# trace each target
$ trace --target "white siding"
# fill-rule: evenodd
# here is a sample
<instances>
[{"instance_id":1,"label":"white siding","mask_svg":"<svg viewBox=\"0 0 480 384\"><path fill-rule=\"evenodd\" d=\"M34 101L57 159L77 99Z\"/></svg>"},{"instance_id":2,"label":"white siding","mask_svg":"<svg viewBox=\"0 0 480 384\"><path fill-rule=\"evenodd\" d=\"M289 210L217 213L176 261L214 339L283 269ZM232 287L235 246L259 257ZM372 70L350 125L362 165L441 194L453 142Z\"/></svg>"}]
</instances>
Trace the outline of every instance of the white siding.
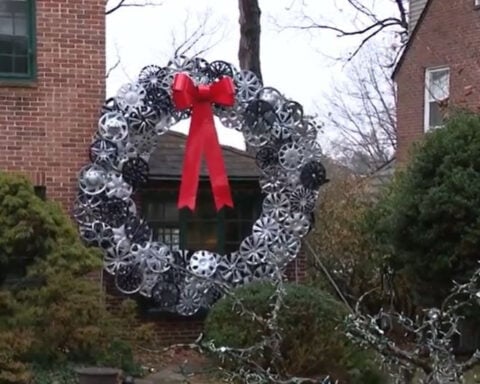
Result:
<instances>
[{"instance_id":1,"label":"white siding","mask_svg":"<svg viewBox=\"0 0 480 384\"><path fill-rule=\"evenodd\" d=\"M409 33L411 33L415 27L428 0L410 0L409 22Z\"/></svg>"}]
</instances>

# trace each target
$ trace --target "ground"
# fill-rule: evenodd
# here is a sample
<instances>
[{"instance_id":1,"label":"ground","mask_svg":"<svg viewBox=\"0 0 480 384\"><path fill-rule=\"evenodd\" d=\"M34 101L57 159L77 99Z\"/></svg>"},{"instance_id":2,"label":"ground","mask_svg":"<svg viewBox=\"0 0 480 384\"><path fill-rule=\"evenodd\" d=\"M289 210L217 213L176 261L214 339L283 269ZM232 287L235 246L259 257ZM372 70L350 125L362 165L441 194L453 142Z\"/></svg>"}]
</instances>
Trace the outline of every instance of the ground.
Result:
<instances>
[{"instance_id":1,"label":"ground","mask_svg":"<svg viewBox=\"0 0 480 384\"><path fill-rule=\"evenodd\" d=\"M139 354L139 358L144 366L153 368L155 371L149 374L142 380L137 379L135 384L217 384L224 383L222 372L217 366L214 361L196 351L189 348L181 348L177 349L171 349L164 351L145 351ZM473 384L480 383L480 369L478 368L466 373L465 384Z\"/></svg>"},{"instance_id":2,"label":"ground","mask_svg":"<svg viewBox=\"0 0 480 384\"><path fill-rule=\"evenodd\" d=\"M136 380L136 384L178 384L182 383L197 384L215 384L224 382L222 379L222 373L213 360L209 359L197 351L187 348L173 348L168 350L156 351L139 351L138 356L141 363L154 371L141 380Z\"/></svg>"}]
</instances>

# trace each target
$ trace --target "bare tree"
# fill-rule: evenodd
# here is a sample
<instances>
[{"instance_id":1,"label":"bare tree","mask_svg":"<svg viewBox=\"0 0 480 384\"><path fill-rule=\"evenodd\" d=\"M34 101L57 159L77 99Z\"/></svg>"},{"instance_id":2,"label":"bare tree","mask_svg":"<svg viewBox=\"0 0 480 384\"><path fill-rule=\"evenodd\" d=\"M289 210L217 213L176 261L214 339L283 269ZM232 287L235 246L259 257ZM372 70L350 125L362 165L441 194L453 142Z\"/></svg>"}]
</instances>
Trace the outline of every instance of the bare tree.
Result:
<instances>
[{"instance_id":1,"label":"bare tree","mask_svg":"<svg viewBox=\"0 0 480 384\"><path fill-rule=\"evenodd\" d=\"M125 0L106 0L106 10L104 14L109 15L122 8L131 7L159 6L163 4L162 3L158 1L152 0L154 1L147 1L149 0L141 1L133 0L133 2L128 2Z\"/></svg>"},{"instance_id":2,"label":"bare tree","mask_svg":"<svg viewBox=\"0 0 480 384\"><path fill-rule=\"evenodd\" d=\"M261 11L257 0L239 0L239 11L240 15L239 19L240 29L240 38L238 55L240 68L254 72L261 81L262 79L261 67L260 60L260 45L261 25L260 21L261 15Z\"/></svg>"},{"instance_id":3,"label":"bare tree","mask_svg":"<svg viewBox=\"0 0 480 384\"><path fill-rule=\"evenodd\" d=\"M105 0L105 15L107 16L112 14L122 8L133 7L161 6L163 2L153 0L151 1L147 0L141 1L135 0L131 0L134 2L128 2L125 0ZM118 47L117 49L116 56L116 60L113 64L108 67L106 71L105 78L108 79L112 72L116 70L121 64L121 59L118 52Z\"/></svg>"},{"instance_id":4,"label":"bare tree","mask_svg":"<svg viewBox=\"0 0 480 384\"><path fill-rule=\"evenodd\" d=\"M192 15L188 12L183 23L183 29L181 32L176 30L171 30L171 46L173 50L173 57L184 56L195 57L203 54L211 49L224 39L226 32L224 26L225 24L213 18L213 13L211 9L207 9L199 14L192 21Z\"/></svg>"},{"instance_id":5,"label":"bare tree","mask_svg":"<svg viewBox=\"0 0 480 384\"><path fill-rule=\"evenodd\" d=\"M224 24L213 18L211 9L208 9L194 16L187 12L183 23L179 23L181 29L174 29L170 30L171 42L167 52L164 52L167 59L177 58L186 56L191 57L200 56L218 44L225 36L226 31ZM120 56L119 49L116 45L116 59L108 68L106 72L106 79L119 68L126 72L122 65L121 54Z\"/></svg>"},{"instance_id":6,"label":"bare tree","mask_svg":"<svg viewBox=\"0 0 480 384\"><path fill-rule=\"evenodd\" d=\"M390 161L394 155L397 145L396 112L395 108L396 94L396 88L391 76L391 67L382 64L390 61L393 54L393 49L382 52L374 48L365 51L348 64L346 81L336 82L329 94L325 95L326 105L324 109L323 118L327 127L335 134L336 139L332 140L333 153L347 165L360 172L367 173L374 171Z\"/></svg>"},{"instance_id":7,"label":"bare tree","mask_svg":"<svg viewBox=\"0 0 480 384\"><path fill-rule=\"evenodd\" d=\"M467 356L455 356L455 348L456 340L461 333L461 322L465 317L465 308L470 310L478 304L478 289L480 281L480 270L477 269L467 283L463 284L455 283L449 295L445 297L440 307L426 309L423 314L410 318L401 313L381 311L374 315L362 313L361 308L362 301L368 293L364 294L357 303L354 313L349 315L346 322L348 335L353 341L364 347L372 349L378 353L382 362L397 378L397 383L411 383L416 371L421 371L423 377L418 378L414 381L425 384L464 383L464 373L480 364L480 349ZM398 369L408 374L404 378L398 377Z\"/></svg>"},{"instance_id":8,"label":"bare tree","mask_svg":"<svg viewBox=\"0 0 480 384\"><path fill-rule=\"evenodd\" d=\"M340 0L336 2L339 12L346 13L351 13L352 17L347 26L332 24L320 16L316 17L309 14L304 0L293 0L291 5L288 10L293 9L295 5L300 5L299 20L298 24L280 26L284 28L315 31L316 30L323 30L333 32L338 38L352 38L358 40L358 43L352 52L348 53L347 60L351 61L362 49L367 43L385 32L393 33L400 41L399 49L397 49L394 59L390 64L392 67L396 62L398 57L402 52L408 36L408 0L385 0L381 2L377 2L374 0ZM379 6L385 7L380 11ZM384 9L389 12L383 12Z\"/></svg>"}]
</instances>

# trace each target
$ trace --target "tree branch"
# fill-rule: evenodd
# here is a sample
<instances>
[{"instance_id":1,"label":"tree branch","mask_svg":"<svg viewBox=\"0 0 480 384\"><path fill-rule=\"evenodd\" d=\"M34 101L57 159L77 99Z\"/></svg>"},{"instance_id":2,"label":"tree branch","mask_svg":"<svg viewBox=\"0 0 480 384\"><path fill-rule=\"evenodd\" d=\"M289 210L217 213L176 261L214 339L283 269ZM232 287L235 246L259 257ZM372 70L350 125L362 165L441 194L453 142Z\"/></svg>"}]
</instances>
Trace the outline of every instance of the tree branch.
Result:
<instances>
[{"instance_id":1,"label":"tree branch","mask_svg":"<svg viewBox=\"0 0 480 384\"><path fill-rule=\"evenodd\" d=\"M371 46L348 65L346 80L342 82L337 80L333 86L333 91L325 95L328 113L323 115L326 122L337 133L337 137L334 141L335 148L344 153L339 154L340 159L346 165L360 172L373 172L391 160L397 146L396 117L395 103L396 97L396 89L390 76L391 70L387 65L382 65L383 62L390 62L393 52L385 48L385 54L380 54L378 46Z\"/></svg>"},{"instance_id":2,"label":"tree branch","mask_svg":"<svg viewBox=\"0 0 480 384\"><path fill-rule=\"evenodd\" d=\"M348 6L354 13L353 21L358 21L363 25L354 29L350 29L337 25L326 22L321 22L308 15L304 3L302 6L301 21L297 24L280 26L281 29L314 30L322 30L334 32L338 38L361 37L360 43L357 46L347 57L347 61L351 61L367 43L384 32L393 32L402 35L400 50L401 51L406 43L405 37L408 35L408 17L405 4L407 0L389 0L396 5L390 9L394 10L391 15L379 17L376 11L374 2L371 3L371 7L366 6L364 1L356 0L344 0Z\"/></svg>"},{"instance_id":3,"label":"tree branch","mask_svg":"<svg viewBox=\"0 0 480 384\"><path fill-rule=\"evenodd\" d=\"M121 8L130 7L138 7L157 6L161 6L162 4L163 3L158 3L154 1L145 1L141 3L127 3L126 0L118 0L118 3L110 8L106 9L105 13L105 15L109 15ZM109 0L106 0L106 8L108 7Z\"/></svg>"},{"instance_id":4,"label":"tree branch","mask_svg":"<svg viewBox=\"0 0 480 384\"><path fill-rule=\"evenodd\" d=\"M109 67L106 73L105 78L108 79L112 72L121 64L121 60L119 56L117 56L117 60L116 61L113 65Z\"/></svg>"},{"instance_id":5,"label":"tree branch","mask_svg":"<svg viewBox=\"0 0 480 384\"><path fill-rule=\"evenodd\" d=\"M203 54L211 49L224 39L225 35L225 30L222 23L212 19L212 10L208 9L202 13L196 16L196 22L191 21L191 16L188 12L183 24L183 37L181 42L177 41L178 31L171 31L171 45L173 52L173 57L186 56L192 57L199 56ZM193 29L189 28L193 25Z\"/></svg>"}]
</instances>

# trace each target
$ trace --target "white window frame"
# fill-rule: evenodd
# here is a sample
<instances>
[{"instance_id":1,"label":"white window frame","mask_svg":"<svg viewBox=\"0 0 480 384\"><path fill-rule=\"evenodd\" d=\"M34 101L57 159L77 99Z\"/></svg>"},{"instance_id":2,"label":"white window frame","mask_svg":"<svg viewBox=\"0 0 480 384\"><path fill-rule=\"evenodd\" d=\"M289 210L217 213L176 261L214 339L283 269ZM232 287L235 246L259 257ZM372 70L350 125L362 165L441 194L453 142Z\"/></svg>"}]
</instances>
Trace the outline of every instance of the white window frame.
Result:
<instances>
[{"instance_id":1,"label":"white window frame","mask_svg":"<svg viewBox=\"0 0 480 384\"><path fill-rule=\"evenodd\" d=\"M431 75L434 73L444 71L448 71L448 94L447 99L450 95L450 68L447 66L442 66L440 67L426 68L425 73L424 96L424 132L434 129L439 128L439 126L430 127L430 102L432 102L431 98L430 83Z\"/></svg>"}]
</instances>

